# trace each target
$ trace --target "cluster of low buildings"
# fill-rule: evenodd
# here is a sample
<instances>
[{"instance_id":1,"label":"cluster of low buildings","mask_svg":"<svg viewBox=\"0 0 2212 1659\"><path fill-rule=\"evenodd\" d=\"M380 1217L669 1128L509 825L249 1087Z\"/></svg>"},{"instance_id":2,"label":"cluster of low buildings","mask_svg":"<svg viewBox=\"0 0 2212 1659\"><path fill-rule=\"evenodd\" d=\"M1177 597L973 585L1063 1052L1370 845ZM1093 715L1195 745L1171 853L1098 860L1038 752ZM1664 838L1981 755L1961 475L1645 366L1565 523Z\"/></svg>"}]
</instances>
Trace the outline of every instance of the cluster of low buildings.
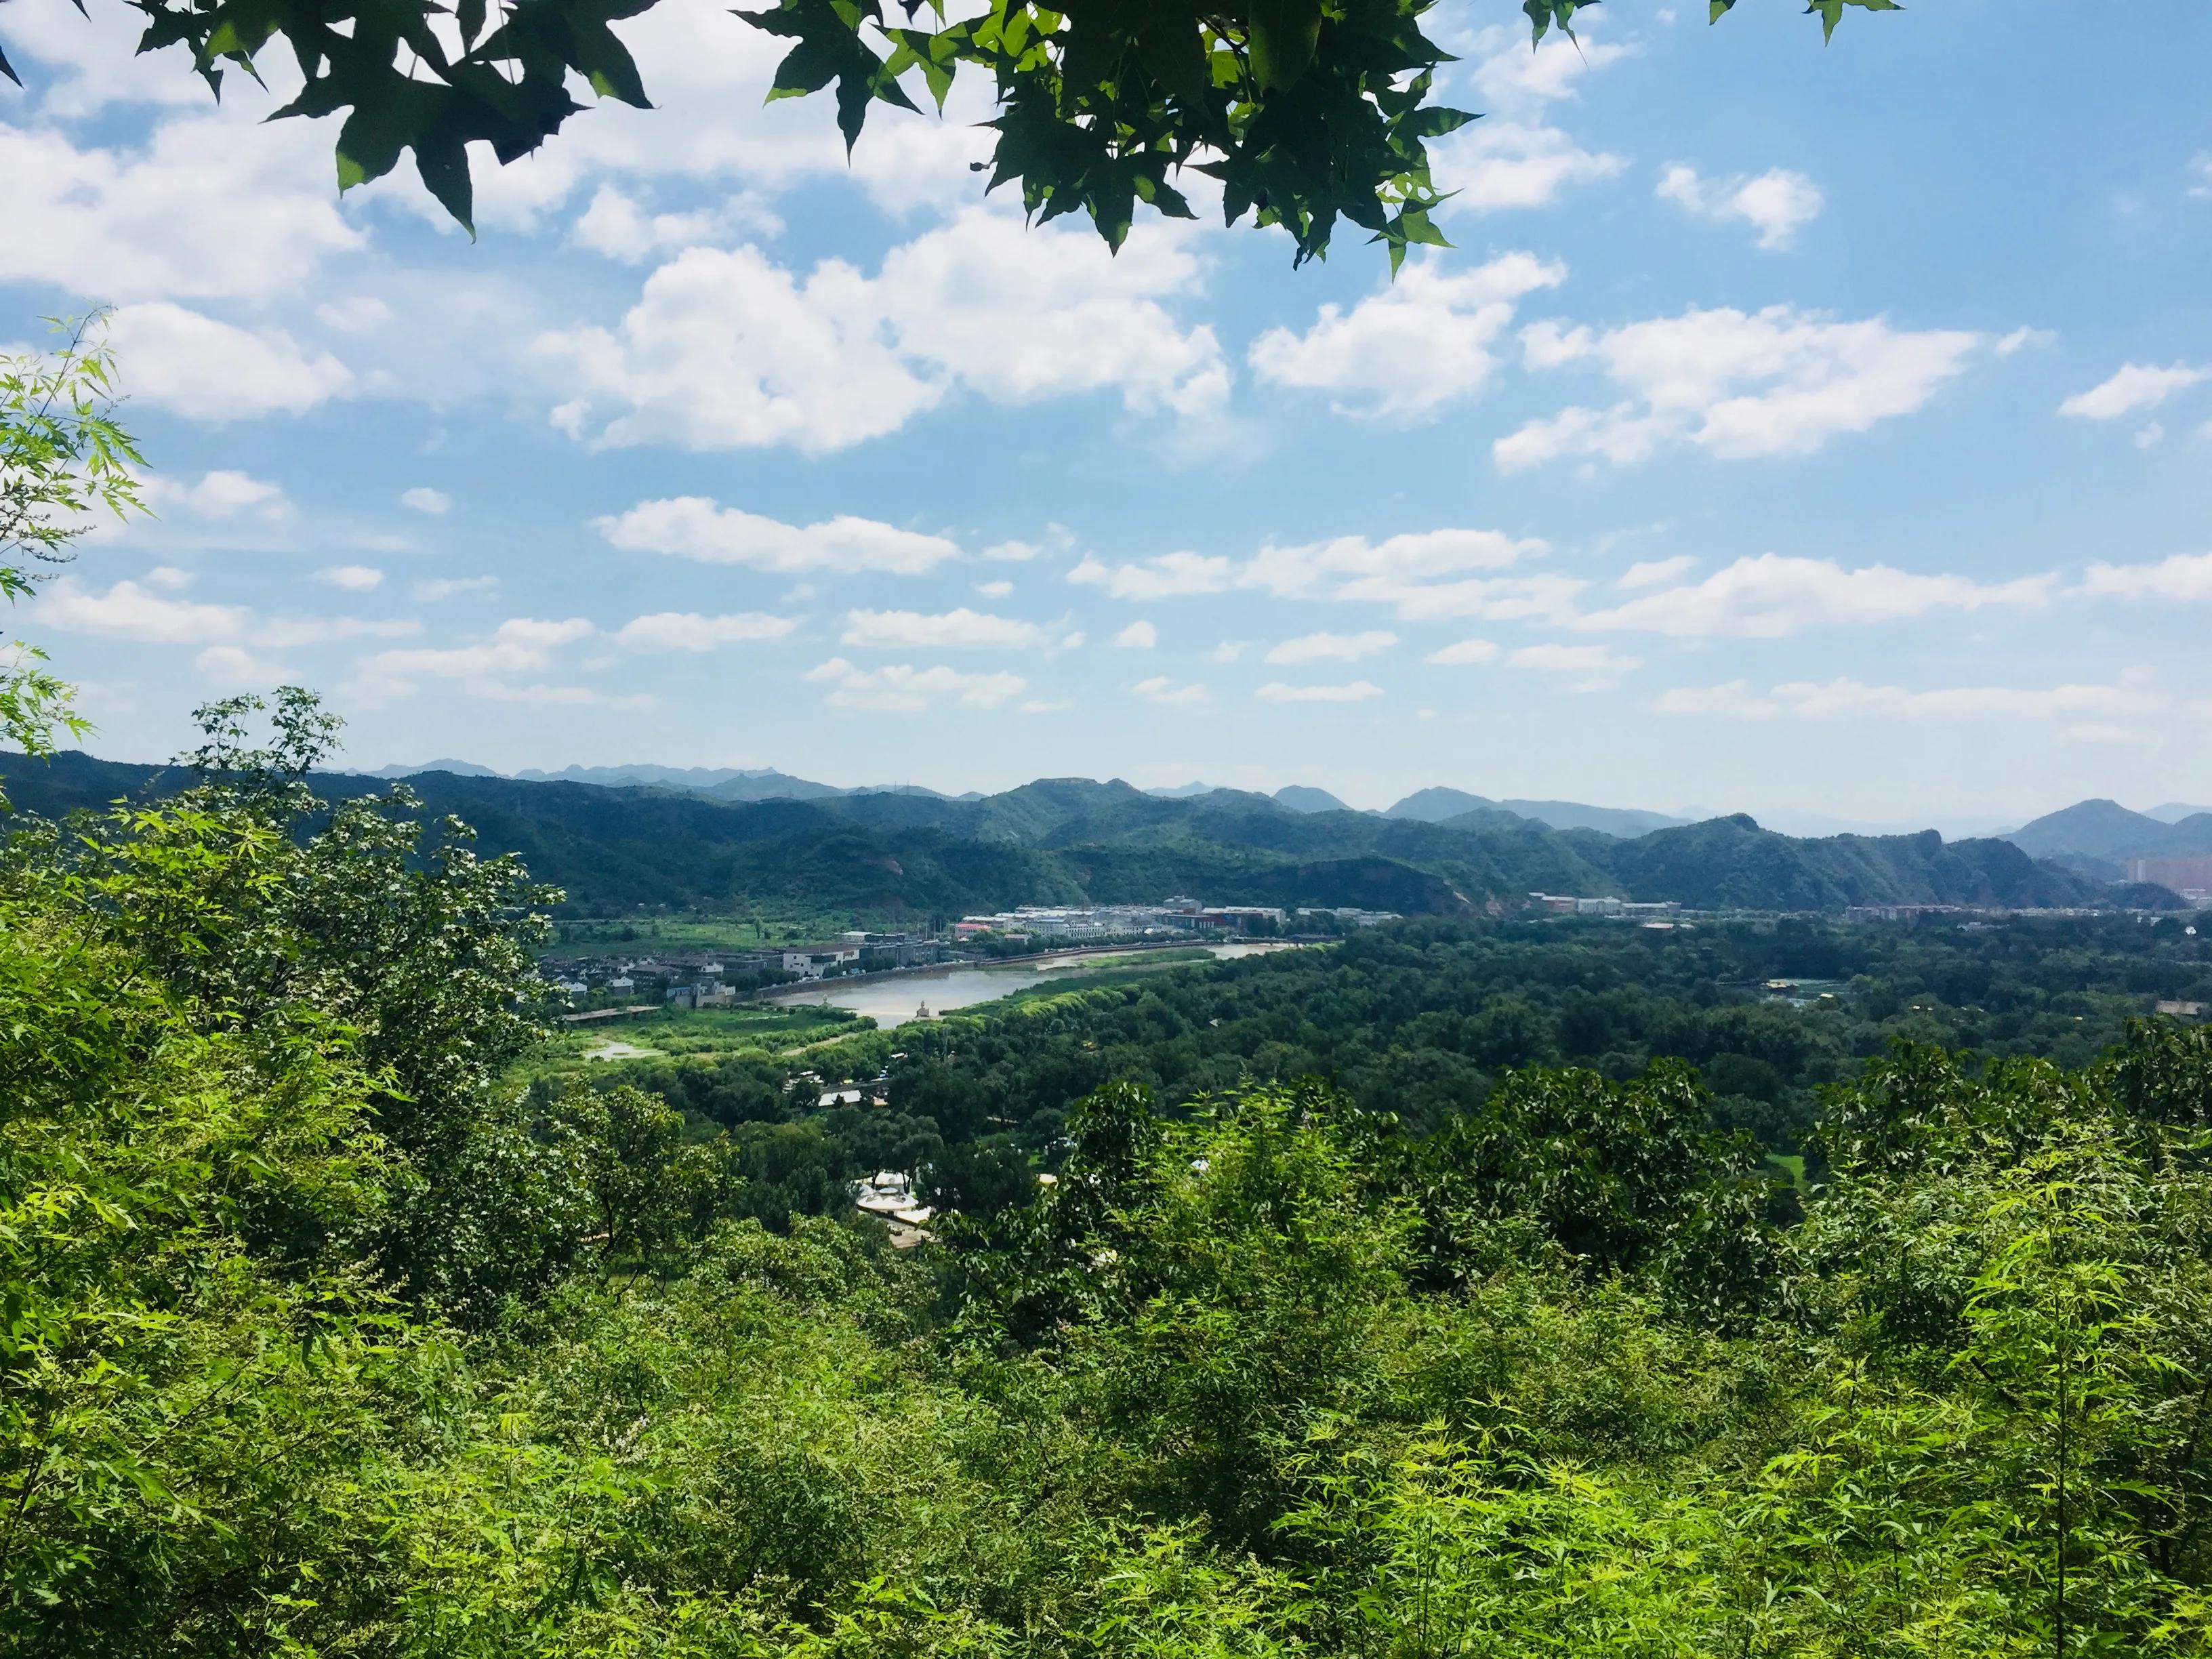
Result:
<instances>
[{"instance_id":1,"label":"cluster of low buildings","mask_svg":"<svg viewBox=\"0 0 2212 1659\"><path fill-rule=\"evenodd\" d=\"M1603 916L1641 920L1664 920L1677 916L1683 908L1679 902L1629 902L1613 896L1580 896L1532 891L1527 896L1531 906L1551 914Z\"/></svg>"},{"instance_id":2,"label":"cluster of low buildings","mask_svg":"<svg viewBox=\"0 0 2212 1659\"><path fill-rule=\"evenodd\" d=\"M955 939L1054 939L1072 941L1178 937L1270 936L1297 931L1297 922L1327 915L1345 926L1368 926L1398 919L1396 914L1352 908L1286 909L1273 907L1209 904L1180 895L1154 904L1057 907L1024 906L1001 912L963 916L952 926Z\"/></svg>"},{"instance_id":3,"label":"cluster of low buildings","mask_svg":"<svg viewBox=\"0 0 2212 1659\"><path fill-rule=\"evenodd\" d=\"M675 952L635 958L621 956L546 959L539 964L555 992L573 1000L606 999L684 1008L711 1008L732 1006L749 991L775 983L817 979L838 973L924 965L943 959L942 942L929 933L850 933L831 940L732 952Z\"/></svg>"}]
</instances>

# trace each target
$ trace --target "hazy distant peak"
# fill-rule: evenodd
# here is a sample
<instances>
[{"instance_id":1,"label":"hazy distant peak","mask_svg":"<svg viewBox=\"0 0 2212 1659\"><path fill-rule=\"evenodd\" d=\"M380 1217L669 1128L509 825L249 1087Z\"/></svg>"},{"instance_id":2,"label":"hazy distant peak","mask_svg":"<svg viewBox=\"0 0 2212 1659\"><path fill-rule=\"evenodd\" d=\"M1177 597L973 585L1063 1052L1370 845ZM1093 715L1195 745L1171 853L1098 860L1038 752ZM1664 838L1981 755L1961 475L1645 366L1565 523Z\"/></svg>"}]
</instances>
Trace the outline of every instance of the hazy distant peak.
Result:
<instances>
[{"instance_id":1,"label":"hazy distant peak","mask_svg":"<svg viewBox=\"0 0 2212 1659\"><path fill-rule=\"evenodd\" d=\"M1310 786L1290 785L1276 791L1272 798L1285 808L1305 813L1352 810L1345 802L1328 791Z\"/></svg>"},{"instance_id":2,"label":"hazy distant peak","mask_svg":"<svg viewBox=\"0 0 2212 1659\"><path fill-rule=\"evenodd\" d=\"M417 764L393 764L362 774L366 776L380 779L398 779L429 773L444 773L459 776L479 777L494 777L502 775L493 769L461 759L444 758L431 760Z\"/></svg>"}]
</instances>

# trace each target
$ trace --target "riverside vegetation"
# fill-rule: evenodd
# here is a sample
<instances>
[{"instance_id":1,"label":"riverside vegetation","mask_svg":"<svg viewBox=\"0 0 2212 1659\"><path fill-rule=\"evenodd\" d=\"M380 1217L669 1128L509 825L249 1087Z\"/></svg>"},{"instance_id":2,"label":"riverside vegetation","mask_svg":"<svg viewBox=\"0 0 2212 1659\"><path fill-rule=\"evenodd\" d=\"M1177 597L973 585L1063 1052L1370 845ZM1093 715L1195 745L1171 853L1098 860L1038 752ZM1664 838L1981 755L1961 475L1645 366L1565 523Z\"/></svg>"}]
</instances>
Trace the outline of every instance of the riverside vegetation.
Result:
<instances>
[{"instance_id":1,"label":"riverside vegetation","mask_svg":"<svg viewBox=\"0 0 2212 1659\"><path fill-rule=\"evenodd\" d=\"M1539 1029L1537 1066L1505 1049L1423 1092L1389 1068L1457 1052L1461 1028L1407 1008L1378 1072L1340 1063L1340 1086L1176 1061L1203 1042L1163 1028L1144 1084L1069 1077L1046 1188L1023 1178L941 1224L939 1244L901 1256L786 1154L820 1125L758 1121L708 1133L660 1097L615 1079L511 1081L537 1034L520 1011L543 891L451 823L426 834L403 793L323 806L300 781L331 737L311 699L286 696L261 747L241 702L214 707L191 790L58 828L19 825L0 884L0 1644L20 1654L2003 1655L2205 1651L2212 1393L2212 1043L2170 1021L2130 1023L2109 1053L2073 1067L1902 1042L1863 1064L1844 1042L1802 1144L1820 1176L1801 1196L1669 1047L1679 1031L1814 1026L1823 1012L1711 1002L1696 1023L1626 981L1626 946L1421 932L1176 975L1172 994L1351 1038L1429 963L1452 997L1548 962L1559 995L1467 1032ZM2206 970L2179 924L2115 923L2110 992L2045 988L2063 951L1988 949L1987 1036L2036 1047L2078 994L2099 1009ZM1163 1010L1161 992L1122 985L1002 1014L1022 1030ZM909 1057L902 1113L945 1089L940 1131L957 1130L958 1052ZM1963 955L1942 944L1889 947L1897 984ZM1611 995L1620 1015L1597 1055L1581 1001ZM1711 963L1691 953L1671 968L1694 1007ZM1584 953L1592 983L1559 984L1565 952Z\"/></svg>"}]
</instances>

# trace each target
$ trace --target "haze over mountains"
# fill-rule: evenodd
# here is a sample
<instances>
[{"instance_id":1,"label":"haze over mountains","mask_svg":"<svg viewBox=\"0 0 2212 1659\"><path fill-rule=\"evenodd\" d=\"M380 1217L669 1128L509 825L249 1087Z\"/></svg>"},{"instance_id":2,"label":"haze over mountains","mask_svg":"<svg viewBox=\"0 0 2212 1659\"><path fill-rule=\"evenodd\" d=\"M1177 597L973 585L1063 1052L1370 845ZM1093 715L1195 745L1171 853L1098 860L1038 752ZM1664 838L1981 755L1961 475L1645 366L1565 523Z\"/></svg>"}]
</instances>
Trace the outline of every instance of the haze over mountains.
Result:
<instances>
[{"instance_id":1,"label":"haze over mountains","mask_svg":"<svg viewBox=\"0 0 2212 1659\"><path fill-rule=\"evenodd\" d=\"M2127 887L2038 858L2013 841L1914 835L1802 839L1773 833L1742 814L1683 825L1655 815L1558 803L1494 801L1448 789L1425 791L1385 812L1352 811L1313 790L1283 799L1223 788L1168 797L1115 781L1049 778L987 797L957 799L910 786L794 795L782 774L732 772L712 780L669 768L684 782L518 779L449 769L408 775L430 815L456 814L477 828L483 853L519 852L537 876L567 890L571 910L603 915L649 906L709 909L765 900L936 915L1030 903L1151 902L1180 891L1218 902L1334 906L1441 915L1520 908L1531 891L1772 910L1832 910L1856 904L1939 903L2031 908L2181 902L2163 890ZM48 815L175 790L189 780L181 769L127 765L70 752L46 763L0 756L6 791L19 809ZM385 781L362 774L331 774L314 780L326 796L367 793ZM1587 816L1583 823L1555 828L1536 809ZM1622 823L1626 834L1594 827L1587 817Z\"/></svg>"}]
</instances>

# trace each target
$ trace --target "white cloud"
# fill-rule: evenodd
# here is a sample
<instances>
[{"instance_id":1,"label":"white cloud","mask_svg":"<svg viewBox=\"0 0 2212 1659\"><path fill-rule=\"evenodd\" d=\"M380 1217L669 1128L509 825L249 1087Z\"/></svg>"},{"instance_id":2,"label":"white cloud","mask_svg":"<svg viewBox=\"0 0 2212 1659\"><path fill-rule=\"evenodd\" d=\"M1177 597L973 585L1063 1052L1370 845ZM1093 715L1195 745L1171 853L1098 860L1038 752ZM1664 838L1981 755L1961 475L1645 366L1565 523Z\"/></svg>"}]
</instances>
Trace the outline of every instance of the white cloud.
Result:
<instances>
[{"instance_id":1,"label":"white cloud","mask_svg":"<svg viewBox=\"0 0 2212 1659\"><path fill-rule=\"evenodd\" d=\"M1708 687L1672 689L1654 703L1659 712L1680 714L1714 714L1734 718L1851 717L2059 719L2090 714L2137 714L2159 712L2169 706L2172 699L2139 678L2115 685L2069 684L2041 689L1981 686L1916 691L1892 684L1870 684L1844 677L1825 683L1790 682L1760 693L1742 679Z\"/></svg>"},{"instance_id":2,"label":"white cloud","mask_svg":"<svg viewBox=\"0 0 2212 1659\"><path fill-rule=\"evenodd\" d=\"M1073 702L1066 700L1029 699L1018 705L1017 712L1024 714L1043 714L1065 711L1073 707Z\"/></svg>"},{"instance_id":3,"label":"white cloud","mask_svg":"<svg viewBox=\"0 0 2212 1659\"><path fill-rule=\"evenodd\" d=\"M1391 605L1406 621L1485 616L1504 618L1560 615L1584 584L1573 577L1468 578L1468 572L1498 570L1547 551L1544 542L1490 531L1446 529L1390 537L1377 543L1356 536L1291 546L1267 545L1245 561L1182 551L1111 567L1090 556L1068 572L1070 582L1099 586L1114 597L1136 601L1256 590L1282 597Z\"/></svg>"},{"instance_id":4,"label":"white cloud","mask_svg":"<svg viewBox=\"0 0 2212 1659\"><path fill-rule=\"evenodd\" d=\"M1440 189L1456 192L1443 206L1447 215L1547 206L1566 186L1616 177L1627 165L1621 155L1588 150L1549 122L1550 106L1577 98L1577 84L1583 76L1635 53L1635 46L1600 41L1584 29L1580 45L1555 35L1531 49L1524 31L1490 27L1467 42L1466 55L1480 58L1472 76L1487 116L1429 145L1433 174Z\"/></svg>"},{"instance_id":5,"label":"white cloud","mask_svg":"<svg viewBox=\"0 0 2212 1659\"><path fill-rule=\"evenodd\" d=\"M1112 642L1115 647L1127 649L1151 649L1156 647L1158 641L1157 629L1151 622L1140 619L1130 623L1118 633Z\"/></svg>"},{"instance_id":6,"label":"white cloud","mask_svg":"<svg viewBox=\"0 0 2212 1659\"><path fill-rule=\"evenodd\" d=\"M877 573L920 575L960 555L957 545L945 538L902 530L878 521L846 515L803 527L720 505L708 497L687 496L643 501L621 514L594 519L592 526L613 545L624 550L662 553L708 563L738 565L782 574Z\"/></svg>"},{"instance_id":7,"label":"white cloud","mask_svg":"<svg viewBox=\"0 0 2212 1659\"><path fill-rule=\"evenodd\" d=\"M966 673L941 665L922 668L899 664L866 671L840 657L818 665L805 675L808 681L830 683L831 688L824 701L830 707L906 714L922 714L938 702L949 700L968 708L994 709L1024 694L1028 684L1022 677L1007 672Z\"/></svg>"},{"instance_id":8,"label":"white cloud","mask_svg":"<svg viewBox=\"0 0 2212 1659\"><path fill-rule=\"evenodd\" d=\"M147 570L144 579L146 582L166 592L179 592L189 586L196 579L195 574L174 567L159 566Z\"/></svg>"},{"instance_id":9,"label":"white cloud","mask_svg":"<svg viewBox=\"0 0 2212 1659\"><path fill-rule=\"evenodd\" d=\"M1365 680L1340 684L1317 684L1297 686L1274 681L1259 687L1255 695L1258 700L1275 703L1352 703L1368 700L1383 696L1382 689Z\"/></svg>"},{"instance_id":10,"label":"white cloud","mask_svg":"<svg viewBox=\"0 0 2212 1659\"><path fill-rule=\"evenodd\" d=\"M1768 554L1738 560L1698 583L1665 588L1577 618L1574 625L1583 629L1645 631L1679 637L1781 638L1820 625L1879 623L1943 611L1977 611L1989 607L2038 611L2052 598L2056 578L2042 574L1988 585L1956 574L1920 574L1880 564L1848 569L1835 562Z\"/></svg>"},{"instance_id":11,"label":"white cloud","mask_svg":"<svg viewBox=\"0 0 2212 1659\"><path fill-rule=\"evenodd\" d=\"M428 487L415 487L404 491L400 497L401 504L409 509L432 516L443 515L450 510L452 501L448 493Z\"/></svg>"},{"instance_id":12,"label":"white cloud","mask_svg":"<svg viewBox=\"0 0 2212 1659\"><path fill-rule=\"evenodd\" d=\"M200 651L194 659L194 666L204 677L229 689L260 689L273 687L295 678L294 670L275 659L261 657L237 646L216 645Z\"/></svg>"},{"instance_id":13,"label":"white cloud","mask_svg":"<svg viewBox=\"0 0 2212 1659\"><path fill-rule=\"evenodd\" d=\"M252 614L241 607L166 598L130 580L116 581L106 593L94 592L72 577L64 576L41 590L33 605L37 625L64 632L146 643L213 643L234 640L245 635Z\"/></svg>"},{"instance_id":14,"label":"white cloud","mask_svg":"<svg viewBox=\"0 0 2212 1659\"><path fill-rule=\"evenodd\" d=\"M245 514L271 522L288 517L292 508L281 486L231 469L207 471L193 484L154 474L138 479L142 497L153 513L165 517L179 512L210 520L222 520Z\"/></svg>"},{"instance_id":15,"label":"white cloud","mask_svg":"<svg viewBox=\"0 0 2212 1659\"><path fill-rule=\"evenodd\" d=\"M754 247L689 249L653 272L618 329L585 328L542 336L536 351L572 379L576 394L554 411L556 425L606 445L667 443L696 450L787 445L810 453L828 453L890 433L958 389L1013 404L1089 392L1116 390L1129 410L1196 416L1217 409L1228 394L1229 372L1209 328L1182 329L1158 301L1196 291L1200 268L1182 237L1149 227L1112 258L1096 235L970 208L948 225L892 250L874 278L841 260L824 261L802 281Z\"/></svg>"},{"instance_id":16,"label":"white cloud","mask_svg":"<svg viewBox=\"0 0 2212 1659\"><path fill-rule=\"evenodd\" d=\"M1178 551L1131 563L1109 567L1089 554L1067 573L1071 583L1099 586L1113 597L1136 602L1223 592L1233 586L1237 566L1227 557Z\"/></svg>"},{"instance_id":17,"label":"white cloud","mask_svg":"<svg viewBox=\"0 0 2212 1659\"><path fill-rule=\"evenodd\" d=\"M325 568L315 573L318 580L330 586L350 592L363 592L373 591L385 580L385 572L375 568L359 564L348 564Z\"/></svg>"},{"instance_id":18,"label":"white cloud","mask_svg":"<svg viewBox=\"0 0 2212 1659\"><path fill-rule=\"evenodd\" d=\"M289 333L278 329L250 330L221 322L167 301L121 306L111 318L109 337L119 360L121 388L125 394L195 420L222 422L279 412L300 414L352 388L352 372L332 356L301 347Z\"/></svg>"},{"instance_id":19,"label":"white cloud","mask_svg":"<svg viewBox=\"0 0 2212 1659\"><path fill-rule=\"evenodd\" d=\"M1210 659L1216 664L1227 665L1239 661L1249 648L1249 642L1224 641L1218 643L1210 653Z\"/></svg>"},{"instance_id":20,"label":"white cloud","mask_svg":"<svg viewBox=\"0 0 2212 1659\"><path fill-rule=\"evenodd\" d=\"M1250 347L1249 363L1262 382L1338 394L1340 410L1375 416L1418 416L1431 414L1449 401L1479 393L1497 365L1490 347L1513 319L1516 300L1535 289L1556 286L1565 277L1565 266L1516 252L1462 273L1448 274L1442 261L1432 258L1416 263L1347 313L1334 304L1322 306L1316 324L1302 336L1279 326L1260 336Z\"/></svg>"},{"instance_id":21,"label":"white cloud","mask_svg":"<svg viewBox=\"0 0 2212 1659\"><path fill-rule=\"evenodd\" d=\"M788 637L797 627L795 621L772 615L750 612L709 616L695 613L661 612L636 617L613 634L613 641L623 649L642 653L690 652L702 653L728 644L773 641Z\"/></svg>"},{"instance_id":22,"label":"white cloud","mask_svg":"<svg viewBox=\"0 0 2212 1659\"><path fill-rule=\"evenodd\" d=\"M1212 701L1209 688L1202 683L1177 683L1165 677L1152 677L1130 687L1132 695L1146 702L1167 707L1190 708L1205 705Z\"/></svg>"},{"instance_id":23,"label":"white cloud","mask_svg":"<svg viewBox=\"0 0 2212 1659\"><path fill-rule=\"evenodd\" d=\"M981 556L986 561L1010 562L1026 562L1036 557L1042 550L1037 544L1018 540L1007 540L984 548Z\"/></svg>"},{"instance_id":24,"label":"white cloud","mask_svg":"<svg viewBox=\"0 0 2212 1659\"><path fill-rule=\"evenodd\" d=\"M1011 596L1014 591L1014 584L1010 580L998 580L975 584L974 590L980 597L993 600L1002 599Z\"/></svg>"},{"instance_id":25,"label":"white cloud","mask_svg":"<svg viewBox=\"0 0 2212 1659\"><path fill-rule=\"evenodd\" d=\"M41 590L34 604L37 625L68 633L143 643L205 645L245 643L270 650L342 639L405 636L419 631L419 624L410 619L270 617L260 616L246 607L169 598L130 580L115 582L104 594L87 588L73 576L63 576ZM174 587L174 582L161 579L160 586Z\"/></svg>"},{"instance_id":26,"label":"white cloud","mask_svg":"<svg viewBox=\"0 0 2212 1659\"><path fill-rule=\"evenodd\" d=\"M2199 152L2191 159L2187 169L2191 182L2186 188L2186 194L2194 198L2212 198L2212 152Z\"/></svg>"},{"instance_id":27,"label":"white cloud","mask_svg":"<svg viewBox=\"0 0 2212 1659\"><path fill-rule=\"evenodd\" d=\"M1578 17L1580 40L1570 40L1555 32L1531 47L1525 28L1516 26L1492 26L1480 32L1469 44L1470 53L1481 55L1473 77L1488 107L1523 112L1579 96L1577 83L1585 76L1639 53L1636 44L1607 42L1592 37L1589 25Z\"/></svg>"},{"instance_id":28,"label":"white cloud","mask_svg":"<svg viewBox=\"0 0 2212 1659\"><path fill-rule=\"evenodd\" d=\"M2158 562L2122 565L2100 562L2088 565L2077 592L2083 596L2132 599L2154 599L2186 602L2212 600L2212 553L2172 556Z\"/></svg>"},{"instance_id":29,"label":"white cloud","mask_svg":"<svg viewBox=\"0 0 2212 1659\"><path fill-rule=\"evenodd\" d=\"M1496 659L1500 654L1499 647L1492 641L1479 638L1469 638L1429 653L1423 659L1425 663L1443 665L1465 665L1487 662Z\"/></svg>"},{"instance_id":30,"label":"white cloud","mask_svg":"<svg viewBox=\"0 0 2212 1659\"><path fill-rule=\"evenodd\" d=\"M851 611L840 641L848 647L874 650L945 649L1031 649L1049 643L1047 631L1034 623L981 613L963 607L939 615L903 611Z\"/></svg>"},{"instance_id":31,"label":"white cloud","mask_svg":"<svg viewBox=\"0 0 2212 1659\"><path fill-rule=\"evenodd\" d=\"M410 596L421 602L435 602L466 594L495 592L500 586L498 578L489 575L463 578L429 579L417 581L410 586Z\"/></svg>"},{"instance_id":32,"label":"white cloud","mask_svg":"<svg viewBox=\"0 0 2212 1659\"><path fill-rule=\"evenodd\" d=\"M654 254L714 243L741 229L772 237L782 229L781 220L762 204L743 195L727 199L711 208L680 213L648 213L629 195L612 184L602 184L572 229L576 244L624 263L636 264Z\"/></svg>"},{"instance_id":33,"label":"white cloud","mask_svg":"<svg viewBox=\"0 0 2212 1659\"><path fill-rule=\"evenodd\" d=\"M478 642L453 647L398 649L375 653L357 665L353 690L366 699L377 700L408 695L425 678L457 682L468 693L494 701L540 703L596 702L599 696L586 689L517 684L518 677L544 672L561 648L592 636L597 631L586 618L553 619L510 618Z\"/></svg>"},{"instance_id":34,"label":"white cloud","mask_svg":"<svg viewBox=\"0 0 2212 1659\"><path fill-rule=\"evenodd\" d=\"M0 239L0 281L51 285L95 301L230 297L266 299L293 291L309 279L326 257L362 247L366 239L341 216L330 174L329 132L307 121L260 125L240 109L161 121L143 149L76 148L63 133L0 125L0 178L8 181L8 234Z\"/></svg>"},{"instance_id":35,"label":"white cloud","mask_svg":"<svg viewBox=\"0 0 2212 1659\"><path fill-rule=\"evenodd\" d=\"M1288 640L1276 645L1265 654L1264 660L1270 665L1298 665L1326 662L1355 663L1390 650L1399 642L1396 634L1382 630L1367 630L1352 634L1322 632Z\"/></svg>"},{"instance_id":36,"label":"white cloud","mask_svg":"<svg viewBox=\"0 0 2212 1659\"><path fill-rule=\"evenodd\" d=\"M1682 555L1662 559L1638 562L1632 565L1613 584L1618 590L1632 592L1668 585L1696 567L1698 561L1691 556Z\"/></svg>"},{"instance_id":37,"label":"white cloud","mask_svg":"<svg viewBox=\"0 0 2212 1659\"><path fill-rule=\"evenodd\" d=\"M1663 446L1688 441L1723 459L1813 453L1838 434L1865 430L1881 420L1916 411L1962 368L1980 337L1960 331L1897 331L1881 319L1833 323L1783 305L1750 314L1726 307L1632 324L1600 334L1542 322L1523 331L1524 356L1532 370L1587 363L1598 368L1630 395L1605 410L1576 406L1526 425L1492 445L1499 470L1513 472L1565 456L1587 455L1623 465L1644 459Z\"/></svg>"},{"instance_id":38,"label":"white cloud","mask_svg":"<svg viewBox=\"0 0 2212 1659\"><path fill-rule=\"evenodd\" d=\"M2058 335L2053 331L2021 325L1995 341L1993 350L2000 357L2010 356L2025 349L2047 349L2057 343Z\"/></svg>"},{"instance_id":39,"label":"white cloud","mask_svg":"<svg viewBox=\"0 0 2212 1659\"><path fill-rule=\"evenodd\" d=\"M2061 416L2105 421L2159 406L2172 395L2212 378L2212 369L2178 363L2164 368L2129 362L2097 386L2067 398L2057 409Z\"/></svg>"},{"instance_id":40,"label":"white cloud","mask_svg":"<svg viewBox=\"0 0 2212 1659\"><path fill-rule=\"evenodd\" d=\"M341 333L357 334L368 332L394 320L392 308L383 300L373 295L357 295L324 303L316 307L315 316L325 325Z\"/></svg>"},{"instance_id":41,"label":"white cloud","mask_svg":"<svg viewBox=\"0 0 2212 1659\"><path fill-rule=\"evenodd\" d=\"M1516 648L1508 653L1506 659L1510 665L1540 672L1576 677L1577 690L1601 690L1616 685L1623 676L1643 665L1640 658L1616 653L1609 647L1546 642Z\"/></svg>"},{"instance_id":42,"label":"white cloud","mask_svg":"<svg viewBox=\"0 0 2212 1659\"><path fill-rule=\"evenodd\" d=\"M1429 145L1433 176L1439 189L1455 192L1440 210L1447 216L1547 206L1566 187L1616 178L1628 164L1619 154L1586 149L1559 129L1542 123L1492 118L1477 122Z\"/></svg>"},{"instance_id":43,"label":"white cloud","mask_svg":"<svg viewBox=\"0 0 2212 1659\"><path fill-rule=\"evenodd\" d=\"M2133 436L2133 441L2138 449L2148 449L2163 441L2166 432L2161 423L2154 420L2137 430Z\"/></svg>"},{"instance_id":44,"label":"white cloud","mask_svg":"<svg viewBox=\"0 0 2212 1659\"><path fill-rule=\"evenodd\" d=\"M1794 240L1797 231L1819 216L1825 205L1822 193L1807 175L1778 167L1754 177L1739 176L1724 180L1703 180L1691 166L1674 162L1663 168L1655 194L1703 218L1746 222L1759 232L1758 246L1769 251L1785 250Z\"/></svg>"}]
</instances>

